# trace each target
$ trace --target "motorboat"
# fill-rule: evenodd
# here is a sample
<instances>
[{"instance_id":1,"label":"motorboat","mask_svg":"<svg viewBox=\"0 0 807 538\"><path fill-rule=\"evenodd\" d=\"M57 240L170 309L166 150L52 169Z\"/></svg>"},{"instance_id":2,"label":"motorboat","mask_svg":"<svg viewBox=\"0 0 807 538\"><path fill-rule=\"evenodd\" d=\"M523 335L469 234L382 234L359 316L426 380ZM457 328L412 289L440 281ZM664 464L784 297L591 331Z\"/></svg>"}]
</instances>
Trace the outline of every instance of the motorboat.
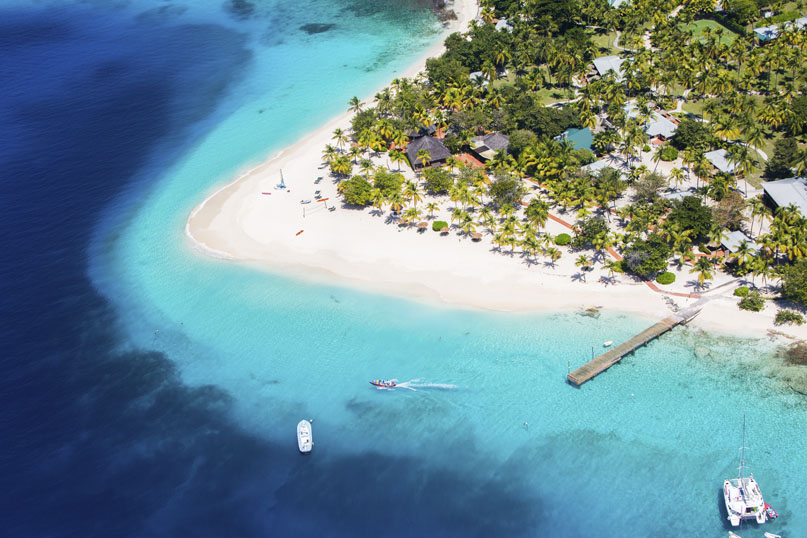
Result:
<instances>
[{"instance_id":1,"label":"motorboat","mask_svg":"<svg viewBox=\"0 0 807 538\"><path fill-rule=\"evenodd\" d=\"M778 517L778 513L774 510L772 506L767 503L766 502L764 506L768 517L768 519L775 519Z\"/></svg>"},{"instance_id":2,"label":"motorboat","mask_svg":"<svg viewBox=\"0 0 807 538\"><path fill-rule=\"evenodd\" d=\"M300 202L300 204L306 205L304 204L310 204L311 202L311 200L309 199L302 199Z\"/></svg>"},{"instance_id":3,"label":"motorboat","mask_svg":"<svg viewBox=\"0 0 807 538\"><path fill-rule=\"evenodd\" d=\"M311 452L313 446L311 421L306 420L301 420L297 426L297 438L299 451L302 453L307 454Z\"/></svg>"},{"instance_id":4,"label":"motorboat","mask_svg":"<svg viewBox=\"0 0 807 538\"><path fill-rule=\"evenodd\" d=\"M391 380L386 380L381 379L377 380L369 381L371 382L369 383L377 387L386 388L392 388L396 386L397 384L395 381Z\"/></svg>"},{"instance_id":5,"label":"motorboat","mask_svg":"<svg viewBox=\"0 0 807 538\"><path fill-rule=\"evenodd\" d=\"M771 533L766 532L764 535L765 538L782 538L780 537L782 536Z\"/></svg>"},{"instance_id":6,"label":"motorboat","mask_svg":"<svg viewBox=\"0 0 807 538\"><path fill-rule=\"evenodd\" d=\"M723 487L724 500L730 522L733 527L739 526L743 520L754 520L760 524L765 523L767 516L766 505L759 487L752 474L745 476L745 463L744 459L745 441L745 419L744 417L743 432L743 445L741 449L741 459L737 479L725 479Z\"/></svg>"}]
</instances>

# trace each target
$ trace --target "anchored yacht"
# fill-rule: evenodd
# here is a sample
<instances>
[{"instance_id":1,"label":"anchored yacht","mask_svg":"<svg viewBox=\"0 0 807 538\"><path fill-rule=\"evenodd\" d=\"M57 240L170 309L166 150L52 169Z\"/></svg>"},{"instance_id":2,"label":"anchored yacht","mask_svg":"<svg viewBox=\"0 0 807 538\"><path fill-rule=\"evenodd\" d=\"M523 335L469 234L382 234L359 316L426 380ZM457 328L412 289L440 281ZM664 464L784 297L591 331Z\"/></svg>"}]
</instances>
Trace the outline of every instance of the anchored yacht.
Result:
<instances>
[{"instance_id":1,"label":"anchored yacht","mask_svg":"<svg viewBox=\"0 0 807 538\"><path fill-rule=\"evenodd\" d=\"M313 445L311 423L307 420L301 420L297 426L297 433L298 447L300 452L306 454L311 452Z\"/></svg>"},{"instance_id":2,"label":"anchored yacht","mask_svg":"<svg viewBox=\"0 0 807 538\"><path fill-rule=\"evenodd\" d=\"M731 525L735 527L739 526L743 520L754 520L760 524L765 523L767 518L766 505L759 487L752 474L744 477L745 471L744 453L745 447L745 418L744 416L743 433L743 445L741 449L741 459L738 478L724 480L723 490L725 503Z\"/></svg>"}]
</instances>

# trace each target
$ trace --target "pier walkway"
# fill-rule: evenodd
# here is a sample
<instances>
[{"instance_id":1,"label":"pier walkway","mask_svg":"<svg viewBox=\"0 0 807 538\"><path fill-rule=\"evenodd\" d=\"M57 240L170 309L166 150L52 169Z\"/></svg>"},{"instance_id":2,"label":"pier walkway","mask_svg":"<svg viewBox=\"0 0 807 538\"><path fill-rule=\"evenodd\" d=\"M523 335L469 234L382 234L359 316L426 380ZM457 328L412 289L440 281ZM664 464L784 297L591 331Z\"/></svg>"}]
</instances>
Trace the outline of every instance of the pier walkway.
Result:
<instances>
[{"instance_id":1,"label":"pier walkway","mask_svg":"<svg viewBox=\"0 0 807 538\"><path fill-rule=\"evenodd\" d=\"M676 314L663 319L625 342L603 353L567 375L567 381L571 384L578 387L587 381L593 378L621 360L626 355L632 353L638 348L646 344L677 326L686 323L700 313L702 306L700 301L691 307Z\"/></svg>"}]
</instances>

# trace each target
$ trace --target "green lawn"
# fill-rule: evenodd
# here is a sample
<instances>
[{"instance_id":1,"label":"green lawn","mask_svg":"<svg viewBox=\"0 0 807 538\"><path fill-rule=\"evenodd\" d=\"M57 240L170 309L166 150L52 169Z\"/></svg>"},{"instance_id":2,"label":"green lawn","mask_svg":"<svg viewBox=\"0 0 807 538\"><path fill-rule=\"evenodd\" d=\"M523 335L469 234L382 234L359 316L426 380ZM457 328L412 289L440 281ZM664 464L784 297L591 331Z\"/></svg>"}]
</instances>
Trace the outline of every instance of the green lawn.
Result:
<instances>
[{"instance_id":1,"label":"green lawn","mask_svg":"<svg viewBox=\"0 0 807 538\"><path fill-rule=\"evenodd\" d=\"M688 26L693 32L696 38L702 36L706 28L711 28L712 33L722 28L724 33L720 41L722 44L730 45L738 35L712 20L707 20L705 19L692 22Z\"/></svg>"},{"instance_id":2,"label":"green lawn","mask_svg":"<svg viewBox=\"0 0 807 538\"><path fill-rule=\"evenodd\" d=\"M589 29L589 34L591 37L592 41L598 49L598 56L618 55L621 51L621 50L613 46L614 42L616 39L616 32L612 32L608 34L601 34Z\"/></svg>"}]
</instances>

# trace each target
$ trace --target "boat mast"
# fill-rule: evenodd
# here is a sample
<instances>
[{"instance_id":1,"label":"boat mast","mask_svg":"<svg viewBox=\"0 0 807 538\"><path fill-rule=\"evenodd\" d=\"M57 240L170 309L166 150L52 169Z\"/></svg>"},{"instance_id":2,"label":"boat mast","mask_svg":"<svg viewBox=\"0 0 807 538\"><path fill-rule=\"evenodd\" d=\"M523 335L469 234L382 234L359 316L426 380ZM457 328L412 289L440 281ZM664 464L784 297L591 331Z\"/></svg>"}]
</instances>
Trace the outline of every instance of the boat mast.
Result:
<instances>
[{"instance_id":1,"label":"boat mast","mask_svg":"<svg viewBox=\"0 0 807 538\"><path fill-rule=\"evenodd\" d=\"M744 451L746 448L745 444L746 422L746 414L744 413L743 429L742 442L742 446L740 447L741 453L741 459L740 466L738 470L739 475L738 476L738 481L741 485L740 479L743 477L745 469L744 455Z\"/></svg>"}]
</instances>

